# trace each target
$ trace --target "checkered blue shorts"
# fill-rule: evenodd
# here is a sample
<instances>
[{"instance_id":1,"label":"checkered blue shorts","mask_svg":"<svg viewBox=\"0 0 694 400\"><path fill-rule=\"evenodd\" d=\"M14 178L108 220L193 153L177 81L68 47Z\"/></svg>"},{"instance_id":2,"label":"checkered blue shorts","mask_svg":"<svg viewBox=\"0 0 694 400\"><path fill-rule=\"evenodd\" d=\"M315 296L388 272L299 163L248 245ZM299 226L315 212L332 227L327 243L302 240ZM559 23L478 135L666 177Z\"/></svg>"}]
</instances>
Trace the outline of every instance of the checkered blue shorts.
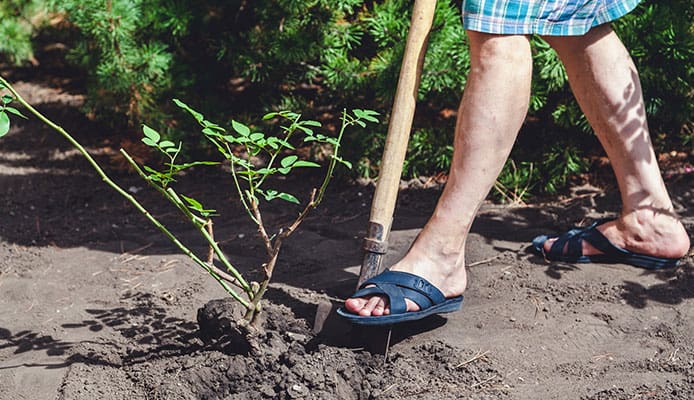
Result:
<instances>
[{"instance_id":1,"label":"checkered blue shorts","mask_svg":"<svg viewBox=\"0 0 694 400\"><path fill-rule=\"evenodd\" d=\"M583 35L592 27L612 21L626 14L635 8L641 0L463 0L463 22L465 29L495 34L534 34L560 36Z\"/></svg>"}]
</instances>

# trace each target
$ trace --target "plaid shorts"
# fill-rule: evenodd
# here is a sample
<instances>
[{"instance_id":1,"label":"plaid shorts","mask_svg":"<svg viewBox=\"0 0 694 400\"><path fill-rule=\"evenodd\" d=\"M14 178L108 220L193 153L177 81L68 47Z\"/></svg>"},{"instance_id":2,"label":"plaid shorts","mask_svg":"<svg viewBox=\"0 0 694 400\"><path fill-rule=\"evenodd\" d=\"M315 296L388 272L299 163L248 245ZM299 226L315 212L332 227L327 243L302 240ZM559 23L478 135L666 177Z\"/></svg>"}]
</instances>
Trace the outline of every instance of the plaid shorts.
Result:
<instances>
[{"instance_id":1,"label":"plaid shorts","mask_svg":"<svg viewBox=\"0 0 694 400\"><path fill-rule=\"evenodd\" d=\"M465 29L495 34L533 34L559 36L583 35L592 27L612 21L626 14L635 8L641 0L463 0L463 22Z\"/></svg>"}]
</instances>

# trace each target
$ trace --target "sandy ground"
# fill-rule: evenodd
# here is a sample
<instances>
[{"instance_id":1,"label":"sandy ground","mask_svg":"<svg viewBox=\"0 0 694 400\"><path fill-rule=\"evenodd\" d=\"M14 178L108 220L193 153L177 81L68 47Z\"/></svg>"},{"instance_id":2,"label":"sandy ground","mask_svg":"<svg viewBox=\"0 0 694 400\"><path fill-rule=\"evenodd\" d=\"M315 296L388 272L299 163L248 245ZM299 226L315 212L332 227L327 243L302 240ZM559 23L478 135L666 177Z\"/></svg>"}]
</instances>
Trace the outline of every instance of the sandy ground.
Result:
<instances>
[{"instance_id":1,"label":"sandy ground","mask_svg":"<svg viewBox=\"0 0 694 400\"><path fill-rule=\"evenodd\" d=\"M470 280L462 312L395 327L387 360L383 357L387 331L352 328L332 313L319 333L312 332L318 303L329 301L335 307L353 290L361 260L360 242L366 227L372 190L361 185L334 185L325 204L288 240L268 297L268 331L260 357L234 353L234 349L200 340L196 313L209 301L225 297L221 288L180 254L134 210L107 187L63 141L35 121L17 124L0 145L0 399L252 399L259 398L370 399L694 399L694 283L692 254L676 270L650 272L623 265L552 265L526 251L530 240L537 234L555 231L618 211L616 193L584 187L565 200L522 207L483 205L467 247ZM106 142L96 125L81 118L69 105L80 98L44 87L20 83L17 87L51 116L82 138L106 165L113 165L113 149L119 144ZM433 210L438 189L407 189L400 196L386 264L401 256ZM260 243L238 205L229 204L217 223L217 238L226 238L223 249L250 275L259 263ZM694 190L691 176L682 176L667 182L689 232L694 233ZM137 195L163 219L173 213L145 189ZM140 188L144 185L129 173L113 170L114 178L125 187ZM267 210L269 223L287 221L294 211L279 208ZM310 177L280 184L304 194L313 182ZM205 193L205 178L180 183L194 193ZM196 247L191 230L174 218L173 228ZM228 201L227 192L216 197Z\"/></svg>"}]
</instances>

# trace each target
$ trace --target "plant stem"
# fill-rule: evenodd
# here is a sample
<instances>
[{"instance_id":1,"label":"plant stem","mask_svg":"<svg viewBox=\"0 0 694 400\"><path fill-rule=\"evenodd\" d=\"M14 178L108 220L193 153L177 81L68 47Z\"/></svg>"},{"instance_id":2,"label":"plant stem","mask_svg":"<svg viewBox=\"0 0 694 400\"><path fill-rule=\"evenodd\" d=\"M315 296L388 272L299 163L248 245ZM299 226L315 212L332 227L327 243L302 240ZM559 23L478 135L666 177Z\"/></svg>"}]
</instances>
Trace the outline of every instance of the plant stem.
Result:
<instances>
[{"instance_id":1,"label":"plant stem","mask_svg":"<svg viewBox=\"0 0 694 400\"><path fill-rule=\"evenodd\" d=\"M125 150L121 149L121 153L141 177L177 207L193 224L199 231L217 255L220 261L233 276L231 282L235 283L248 294L252 296L252 290L250 286L228 260L217 244L211 236L206 228L204 223L195 223L199 217L192 214L172 188L165 189L152 183L144 172L135 162L129 154ZM195 256L194 260L209 272L212 268L207 263Z\"/></svg>"},{"instance_id":2,"label":"plant stem","mask_svg":"<svg viewBox=\"0 0 694 400\"><path fill-rule=\"evenodd\" d=\"M347 116L346 109L343 109L342 117L342 121L341 128L336 141L337 144L334 146L332 158L331 159L322 184L318 192L317 197L315 201L315 205L317 205L321 202L329 182L332 177L333 172L337 162L339 149L343 135L347 125Z\"/></svg>"},{"instance_id":3,"label":"plant stem","mask_svg":"<svg viewBox=\"0 0 694 400\"><path fill-rule=\"evenodd\" d=\"M0 83L8 89L17 100L21 104L31 113L66 139L82 154L104 182L132 204L141 213L166 236L185 254L202 267L233 297L245 307L249 308L250 304L236 293L223 279L202 260L198 258L195 254L182 243L128 192L113 181L103 170L100 166L81 144L74 139L69 133L39 112L24 99L5 79L0 76ZM133 159L129 159L130 163L134 163Z\"/></svg>"},{"instance_id":4,"label":"plant stem","mask_svg":"<svg viewBox=\"0 0 694 400\"><path fill-rule=\"evenodd\" d=\"M273 274L280 251L284 240L294 232L312 209L315 208L316 189L313 189L308 203L300 214L286 230L281 231L273 243L266 231L262 221L261 214L257 202L251 203L253 213L260 222L258 226L258 230L265 244L266 250L268 257L267 261L264 265L264 277L258 289L251 299L252 306L248 308L244 318L252 324L257 322L256 318L260 309L259 304L266 291Z\"/></svg>"}]
</instances>

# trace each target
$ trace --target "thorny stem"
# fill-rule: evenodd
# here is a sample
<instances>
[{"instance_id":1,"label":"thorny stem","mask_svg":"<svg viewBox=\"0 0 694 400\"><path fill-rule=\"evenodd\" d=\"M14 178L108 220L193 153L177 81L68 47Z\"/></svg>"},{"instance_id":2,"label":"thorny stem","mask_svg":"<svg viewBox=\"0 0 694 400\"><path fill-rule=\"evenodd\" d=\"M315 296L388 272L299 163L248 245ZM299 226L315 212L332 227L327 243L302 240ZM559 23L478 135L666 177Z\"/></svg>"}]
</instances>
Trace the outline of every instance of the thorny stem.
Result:
<instances>
[{"instance_id":1,"label":"thorny stem","mask_svg":"<svg viewBox=\"0 0 694 400\"><path fill-rule=\"evenodd\" d=\"M258 226L258 230L265 244L268 260L264 265L264 278L255 294L251 300L252 306L248 308L245 319L253 324L257 323L257 317L260 310L259 304L266 291L273 274L274 270L283 241L295 231L311 210L317 206L316 199L316 189L313 189L309 201L303 210L290 226L280 232L275 239L274 243L268 235L262 222L261 215L257 202L251 203L253 213L260 222Z\"/></svg>"},{"instance_id":2,"label":"thorny stem","mask_svg":"<svg viewBox=\"0 0 694 400\"><path fill-rule=\"evenodd\" d=\"M195 224L201 234L212 248L222 263L226 268L236 279L241 287L250 295L252 295L252 289L251 287L231 263L216 242L211 236L203 224ZM169 188L165 191L167 195L191 221L196 218L184 204L172 188Z\"/></svg>"},{"instance_id":3,"label":"thorny stem","mask_svg":"<svg viewBox=\"0 0 694 400\"><path fill-rule=\"evenodd\" d=\"M0 82L17 100L21 104L31 113L62 136L81 153L92 167L105 183L127 200L154 225L178 247L181 251L202 267L233 297L246 308L250 308L250 304L236 293L218 273L212 269L181 242L129 193L118 185L108 176L94 159L79 142L76 141L69 133L42 114L27 102L4 78L0 76ZM130 163L134 163L133 159L129 159Z\"/></svg>"},{"instance_id":4,"label":"thorny stem","mask_svg":"<svg viewBox=\"0 0 694 400\"><path fill-rule=\"evenodd\" d=\"M327 188L329 182L331 178L338 159L338 154L342 138L347 125L347 114L346 109L343 109L342 118L343 123L341 124L341 128L336 141L337 144L334 146L332 158L331 159L322 184L319 191L315 202L317 206L322 200L325 192Z\"/></svg>"},{"instance_id":5,"label":"thorny stem","mask_svg":"<svg viewBox=\"0 0 694 400\"><path fill-rule=\"evenodd\" d=\"M121 149L122 154L140 176L148 183L170 201L191 221L208 243L225 267L233 276L229 276L228 280L232 283L237 285L242 289L250 296L252 296L252 290L250 286L238 272L229 261L209 233L205 226L205 223L200 221L200 218L192 214L172 188L165 189L152 183L151 181L125 150ZM196 257L199 261L204 263L203 269L210 270L212 266L208 265L203 261ZM218 273L222 271L214 271Z\"/></svg>"}]
</instances>

